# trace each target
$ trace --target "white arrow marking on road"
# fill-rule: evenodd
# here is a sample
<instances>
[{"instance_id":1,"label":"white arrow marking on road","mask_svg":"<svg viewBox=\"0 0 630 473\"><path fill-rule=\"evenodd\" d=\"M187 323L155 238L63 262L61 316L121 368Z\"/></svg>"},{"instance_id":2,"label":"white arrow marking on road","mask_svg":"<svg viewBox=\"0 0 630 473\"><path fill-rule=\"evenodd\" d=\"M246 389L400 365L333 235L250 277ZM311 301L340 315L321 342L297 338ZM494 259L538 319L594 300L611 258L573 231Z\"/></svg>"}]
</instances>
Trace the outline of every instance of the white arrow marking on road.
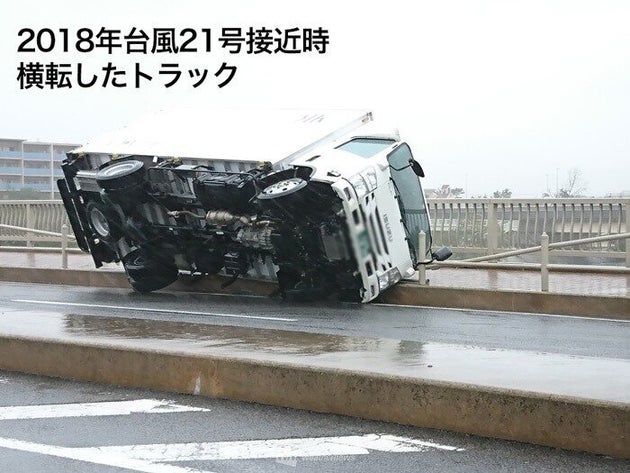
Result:
<instances>
[{"instance_id":1,"label":"white arrow marking on road","mask_svg":"<svg viewBox=\"0 0 630 473\"><path fill-rule=\"evenodd\" d=\"M345 455L366 455L371 450L390 453L421 452L431 449L436 449L456 452L465 451L461 448L392 435L368 434L360 436L285 439L216 442L204 443L137 445L108 447L61 447L22 441L14 439L0 438L0 448L4 448L117 467L147 473L210 473L205 471L167 464L164 462L206 461L280 458L284 460L288 458L295 459L302 457Z\"/></svg>"},{"instance_id":2,"label":"white arrow marking on road","mask_svg":"<svg viewBox=\"0 0 630 473\"><path fill-rule=\"evenodd\" d=\"M173 402L164 400L141 399L128 401L114 401L87 403L20 406L14 406L0 407L0 420L17 420L92 416L114 416L129 415L135 413L165 413L188 412L207 412L209 409L180 405Z\"/></svg>"},{"instance_id":3,"label":"white arrow marking on road","mask_svg":"<svg viewBox=\"0 0 630 473\"><path fill-rule=\"evenodd\" d=\"M276 317L261 316L237 314L188 311L165 309L136 307L107 305L64 302L16 299L11 302L19 302L36 304L55 305L81 307L87 307L111 309L122 310L164 313L174 314L172 313L203 316L211 316L233 318L238 318L264 320L272 321L291 322L297 321L297 319Z\"/></svg>"},{"instance_id":4,"label":"white arrow marking on road","mask_svg":"<svg viewBox=\"0 0 630 473\"><path fill-rule=\"evenodd\" d=\"M212 473L208 471L163 464L158 464L126 457L118 457L78 448L61 447L35 443L0 437L0 448L4 448L27 452L53 456L68 459L109 466L146 473Z\"/></svg>"},{"instance_id":5,"label":"white arrow marking on road","mask_svg":"<svg viewBox=\"0 0 630 473\"><path fill-rule=\"evenodd\" d=\"M84 450L111 455L119 455L140 460L156 462L176 462L230 460L345 455L368 455L370 450L393 453L398 452L420 452L432 449L451 451L464 451L462 448L393 435L368 434L360 436L281 439L233 441L196 443L114 446L91 448Z\"/></svg>"}]
</instances>

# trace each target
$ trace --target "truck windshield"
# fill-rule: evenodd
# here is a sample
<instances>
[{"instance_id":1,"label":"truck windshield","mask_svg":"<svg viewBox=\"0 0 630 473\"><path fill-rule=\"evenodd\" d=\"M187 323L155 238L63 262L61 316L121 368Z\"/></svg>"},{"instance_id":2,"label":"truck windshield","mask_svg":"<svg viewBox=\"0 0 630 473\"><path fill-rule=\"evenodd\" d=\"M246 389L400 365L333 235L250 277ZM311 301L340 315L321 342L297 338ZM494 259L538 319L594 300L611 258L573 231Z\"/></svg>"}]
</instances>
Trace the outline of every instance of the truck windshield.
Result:
<instances>
[{"instance_id":1,"label":"truck windshield","mask_svg":"<svg viewBox=\"0 0 630 473\"><path fill-rule=\"evenodd\" d=\"M395 143L395 140L391 139L361 138L355 138L337 147L337 149L341 149L365 158L369 158L377 154L381 151Z\"/></svg>"},{"instance_id":2,"label":"truck windshield","mask_svg":"<svg viewBox=\"0 0 630 473\"><path fill-rule=\"evenodd\" d=\"M409 146L405 142L388 155L388 159L392 179L399 197L398 201L405 226L410 247L417 261L425 258L430 251L430 228L426 208L424 194L418 177L411 168L410 162L413 158ZM418 235L420 231L424 231L426 235L427 248L419 252L418 243Z\"/></svg>"}]
</instances>

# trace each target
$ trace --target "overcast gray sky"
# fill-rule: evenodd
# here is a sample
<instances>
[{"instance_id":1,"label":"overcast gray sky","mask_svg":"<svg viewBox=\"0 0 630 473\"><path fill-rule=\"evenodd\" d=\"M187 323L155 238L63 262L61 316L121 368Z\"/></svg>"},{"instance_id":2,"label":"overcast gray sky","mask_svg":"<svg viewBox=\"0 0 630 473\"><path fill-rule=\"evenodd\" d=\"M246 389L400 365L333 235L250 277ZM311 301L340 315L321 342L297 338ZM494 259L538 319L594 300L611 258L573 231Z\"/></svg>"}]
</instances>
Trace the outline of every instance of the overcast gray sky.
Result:
<instances>
[{"instance_id":1,"label":"overcast gray sky","mask_svg":"<svg viewBox=\"0 0 630 473\"><path fill-rule=\"evenodd\" d=\"M536 197L564 182L570 169L580 168L587 194L598 196L630 189L630 4L627 0L431 1L242 1L220 2L201 1L111 0L106 2L3 0L0 18L0 136L79 143L129 122L143 113L173 105L200 103L211 106L370 108L379 117L396 124L427 172L425 187L452 186L466 188L469 197L490 193L508 187L519 197ZM71 37L78 28L87 27L97 31L102 26L128 31L132 26L150 31L153 27L212 28L215 33L222 27L324 27L330 30L330 43L327 54L231 56L214 45L211 53L132 57L118 52L110 56L103 50L86 54L59 52L59 44L52 53L16 53L20 28L69 28ZM63 90L20 90L16 78L19 61L81 63L95 71L109 62L131 71L138 59L146 70L156 73L161 62L178 62L185 73L191 68L217 69L223 61L239 67L233 82L221 89L209 80L197 89L183 83L166 89L155 80L139 89L92 88Z\"/></svg>"}]
</instances>

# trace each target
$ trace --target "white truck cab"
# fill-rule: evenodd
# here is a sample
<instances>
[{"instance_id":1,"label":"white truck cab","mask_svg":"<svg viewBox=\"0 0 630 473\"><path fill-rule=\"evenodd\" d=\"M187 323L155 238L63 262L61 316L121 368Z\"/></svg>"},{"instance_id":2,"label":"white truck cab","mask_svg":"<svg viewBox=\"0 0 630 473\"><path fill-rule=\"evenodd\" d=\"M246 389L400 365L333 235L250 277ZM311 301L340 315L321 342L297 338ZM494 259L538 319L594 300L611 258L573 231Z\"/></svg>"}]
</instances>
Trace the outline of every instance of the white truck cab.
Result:
<instances>
[{"instance_id":1,"label":"white truck cab","mask_svg":"<svg viewBox=\"0 0 630 473\"><path fill-rule=\"evenodd\" d=\"M401 141L397 131L379 127L367 111L230 110L185 109L154 114L70 152L62 166L65 177L57 182L80 248L91 253L97 267L104 262L122 261L133 289L144 292L160 289L174 282L181 270L200 275L222 272L235 280L240 276L276 279L282 296L313 300L335 294L339 299L368 302L395 283L414 274L416 266L431 260L429 218L419 178L424 175L406 143ZM418 232L427 234L427 248L418 248ZM438 259L447 257L448 252L437 252Z\"/></svg>"}]
</instances>

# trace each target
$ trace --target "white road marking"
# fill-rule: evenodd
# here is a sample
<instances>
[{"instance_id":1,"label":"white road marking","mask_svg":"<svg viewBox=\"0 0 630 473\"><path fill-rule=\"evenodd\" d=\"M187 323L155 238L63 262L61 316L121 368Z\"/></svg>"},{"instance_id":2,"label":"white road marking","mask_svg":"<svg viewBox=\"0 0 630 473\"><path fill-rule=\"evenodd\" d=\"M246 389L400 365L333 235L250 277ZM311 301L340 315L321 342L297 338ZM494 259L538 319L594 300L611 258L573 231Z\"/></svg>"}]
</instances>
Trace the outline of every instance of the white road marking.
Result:
<instances>
[{"instance_id":1,"label":"white road marking","mask_svg":"<svg viewBox=\"0 0 630 473\"><path fill-rule=\"evenodd\" d=\"M115 467L130 470L146 473L212 473L207 471L164 464L155 463L123 457L119 457L96 451L90 449L62 447L35 443L0 437L0 448L4 448L27 452L53 456L62 458Z\"/></svg>"},{"instance_id":2,"label":"white road marking","mask_svg":"<svg viewBox=\"0 0 630 473\"><path fill-rule=\"evenodd\" d=\"M146 473L211 473L204 470L176 466L168 463L176 462L267 459L275 458L284 460L304 457L346 455L367 455L372 450L389 453L422 452L432 448L453 452L465 451L461 448L394 435L368 434L359 436L283 439L233 441L198 443L138 445L93 447L64 447L35 443L0 437L0 448L10 449L52 456L91 463L116 467Z\"/></svg>"},{"instance_id":3,"label":"white road marking","mask_svg":"<svg viewBox=\"0 0 630 473\"><path fill-rule=\"evenodd\" d=\"M61 404L16 406L0 407L0 420L16 420L94 416L119 416L137 413L167 413L190 412L208 412L209 409L180 405L170 401L149 399L126 401L114 401L87 403Z\"/></svg>"},{"instance_id":4,"label":"white road marking","mask_svg":"<svg viewBox=\"0 0 630 473\"><path fill-rule=\"evenodd\" d=\"M445 445L409 438L390 435L368 434L360 436L256 440L171 444L158 444L100 447L84 449L96 453L154 462L179 462L281 458L344 455L366 455L371 450L393 453L410 452L419 452L434 449L457 452L465 450L454 446Z\"/></svg>"},{"instance_id":5,"label":"white road marking","mask_svg":"<svg viewBox=\"0 0 630 473\"><path fill-rule=\"evenodd\" d=\"M11 302L17 302L37 304L52 305L80 307L87 307L111 309L148 312L166 313L173 314L173 313L182 314L202 316L209 316L251 319L286 322L296 322L298 319L262 316L222 313L204 312L177 310L153 308L109 305L94 304L50 301L16 299Z\"/></svg>"}]
</instances>

